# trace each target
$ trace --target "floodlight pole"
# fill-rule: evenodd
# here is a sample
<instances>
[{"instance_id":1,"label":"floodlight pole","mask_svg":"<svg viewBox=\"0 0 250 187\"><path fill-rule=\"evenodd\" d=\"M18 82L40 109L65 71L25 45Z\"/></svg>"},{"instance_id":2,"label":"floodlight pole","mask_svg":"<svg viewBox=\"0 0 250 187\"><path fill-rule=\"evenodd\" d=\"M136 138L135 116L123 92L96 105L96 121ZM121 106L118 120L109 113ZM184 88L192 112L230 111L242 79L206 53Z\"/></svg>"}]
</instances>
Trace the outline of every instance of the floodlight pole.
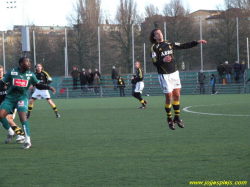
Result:
<instances>
[{"instance_id":1,"label":"floodlight pole","mask_svg":"<svg viewBox=\"0 0 250 187\"><path fill-rule=\"evenodd\" d=\"M164 22L164 40L166 41L167 36L166 33L166 22Z\"/></svg>"},{"instance_id":2,"label":"floodlight pole","mask_svg":"<svg viewBox=\"0 0 250 187\"><path fill-rule=\"evenodd\" d=\"M33 41L34 55L34 68L36 65L36 54L35 41L35 31L33 29Z\"/></svg>"},{"instance_id":3,"label":"floodlight pole","mask_svg":"<svg viewBox=\"0 0 250 187\"><path fill-rule=\"evenodd\" d=\"M132 58L133 68L133 75L134 73L134 68L135 70L134 63L134 24L132 24L132 56L133 60Z\"/></svg>"},{"instance_id":4,"label":"floodlight pole","mask_svg":"<svg viewBox=\"0 0 250 187\"><path fill-rule=\"evenodd\" d=\"M146 59L145 46L145 42L143 46L144 48L144 73L146 73Z\"/></svg>"},{"instance_id":5,"label":"floodlight pole","mask_svg":"<svg viewBox=\"0 0 250 187\"><path fill-rule=\"evenodd\" d=\"M68 62L67 47L67 29L65 26L65 77L68 77Z\"/></svg>"},{"instance_id":6,"label":"floodlight pole","mask_svg":"<svg viewBox=\"0 0 250 187\"><path fill-rule=\"evenodd\" d=\"M237 59L239 63L239 37L238 24L238 17L236 18L237 32Z\"/></svg>"},{"instance_id":7,"label":"floodlight pole","mask_svg":"<svg viewBox=\"0 0 250 187\"><path fill-rule=\"evenodd\" d=\"M5 51L4 38L4 32L2 32L2 40L3 54L3 60L4 72L4 74L6 69L5 66Z\"/></svg>"},{"instance_id":8,"label":"floodlight pole","mask_svg":"<svg viewBox=\"0 0 250 187\"><path fill-rule=\"evenodd\" d=\"M201 69L203 72L203 56L202 43L200 45L201 61ZM201 16L199 16L200 22L200 40L202 40L202 25Z\"/></svg>"},{"instance_id":9,"label":"floodlight pole","mask_svg":"<svg viewBox=\"0 0 250 187\"><path fill-rule=\"evenodd\" d=\"M248 66L248 70L249 68L249 47L248 36L247 39L247 56Z\"/></svg>"},{"instance_id":10,"label":"floodlight pole","mask_svg":"<svg viewBox=\"0 0 250 187\"><path fill-rule=\"evenodd\" d=\"M101 60L100 47L100 29L98 25L98 45L99 59L99 71L101 74Z\"/></svg>"}]
</instances>

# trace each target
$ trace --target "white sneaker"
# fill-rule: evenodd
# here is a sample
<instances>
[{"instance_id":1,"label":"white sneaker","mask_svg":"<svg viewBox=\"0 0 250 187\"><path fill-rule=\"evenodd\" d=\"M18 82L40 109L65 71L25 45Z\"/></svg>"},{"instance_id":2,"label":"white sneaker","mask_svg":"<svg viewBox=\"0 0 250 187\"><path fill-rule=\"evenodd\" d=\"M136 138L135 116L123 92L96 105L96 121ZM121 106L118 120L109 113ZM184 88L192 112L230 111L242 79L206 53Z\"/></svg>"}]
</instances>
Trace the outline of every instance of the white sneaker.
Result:
<instances>
[{"instance_id":1,"label":"white sneaker","mask_svg":"<svg viewBox=\"0 0 250 187\"><path fill-rule=\"evenodd\" d=\"M31 143L26 143L20 148L23 149L28 149L32 146Z\"/></svg>"},{"instance_id":2,"label":"white sneaker","mask_svg":"<svg viewBox=\"0 0 250 187\"><path fill-rule=\"evenodd\" d=\"M17 135L17 137L16 142L19 143L24 143L25 141L25 136L19 135Z\"/></svg>"}]
</instances>

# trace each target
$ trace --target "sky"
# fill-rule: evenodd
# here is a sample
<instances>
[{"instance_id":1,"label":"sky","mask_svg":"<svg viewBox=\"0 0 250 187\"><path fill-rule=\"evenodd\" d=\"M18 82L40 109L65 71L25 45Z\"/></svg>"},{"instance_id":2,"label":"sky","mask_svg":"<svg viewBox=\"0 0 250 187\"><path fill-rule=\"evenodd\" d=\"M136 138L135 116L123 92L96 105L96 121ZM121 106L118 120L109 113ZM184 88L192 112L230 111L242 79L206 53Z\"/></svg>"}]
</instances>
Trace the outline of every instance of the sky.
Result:
<instances>
[{"instance_id":1,"label":"sky","mask_svg":"<svg viewBox=\"0 0 250 187\"><path fill-rule=\"evenodd\" d=\"M73 5L76 0L0 0L0 31L5 31L13 28L13 25L27 25L33 24L39 26L53 26L53 25L68 26L67 17L73 10ZM182 0L184 7L188 5L191 12L201 9L212 10L216 10L218 5L223 5L224 0ZM161 11L164 4L170 2L170 0L134 0L137 2L137 6L141 14L143 13L146 5L153 4ZM101 6L104 11L110 15L111 18L113 18L120 0L101 0L102 4ZM16 6L16 8L6 8L9 7L13 7Z\"/></svg>"}]
</instances>

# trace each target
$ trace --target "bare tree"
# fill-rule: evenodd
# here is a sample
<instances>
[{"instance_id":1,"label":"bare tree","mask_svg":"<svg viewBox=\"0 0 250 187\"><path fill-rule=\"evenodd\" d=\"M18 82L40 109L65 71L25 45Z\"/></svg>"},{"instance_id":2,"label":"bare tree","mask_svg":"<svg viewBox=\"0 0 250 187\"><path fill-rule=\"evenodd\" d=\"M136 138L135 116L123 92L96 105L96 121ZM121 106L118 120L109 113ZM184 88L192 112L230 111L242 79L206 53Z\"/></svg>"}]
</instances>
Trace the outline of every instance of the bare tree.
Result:
<instances>
[{"instance_id":1,"label":"bare tree","mask_svg":"<svg viewBox=\"0 0 250 187\"><path fill-rule=\"evenodd\" d=\"M227 5L229 9L230 8L238 8L243 10L244 12L248 12L249 14L250 8L250 1L248 0L225 0L225 5Z\"/></svg>"},{"instance_id":2,"label":"bare tree","mask_svg":"<svg viewBox=\"0 0 250 187\"><path fill-rule=\"evenodd\" d=\"M240 52L240 56L246 54L245 45L246 38L249 34L249 29L247 29L249 26L249 20L246 18L249 17L249 11L247 7L246 1L230 0L225 0L224 8L227 11L221 11L220 18L211 26L212 28L211 30L216 37L211 38L211 41L216 45L217 50L213 51L214 56L218 56L220 61L229 61L229 63L233 63L237 58L237 29L236 18L238 17L239 23L238 21Z\"/></svg>"},{"instance_id":3,"label":"bare tree","mask_svg":"<svg viewBox=\"0 0 250 187\"><path fill-rule=\"evenodd\" d=\"M73 29L69 31L69 64L72 66L78 66L79 68L83 67L88 68L96 68L98 60L97 43L97 31L98 25L101 21L101 17L100 0L78 0L75 10L75 12L68 17L69 22Z\"/></svg>"},{"instance_id":4,"label":"bare tree","mask_svg":"<svg viewBox=\"0 0 250 187\"><path fill-rule=\"evenodd\" d=\"M166 16L172 17L176 19L181 19L182 16L188 16L189 12L190 11L186 11L182 3L182 0L171 0L167 5L166 3L163 9L163 14Z\"/></svg>"},{"instance_id":5,"label":"bare tree","mask_svg":"<svg viewBox=\"0 0 250 187\"><path fill-rule=\"evenodd\" d=\"M179 42L188 42L199 39L199 33L197 27L193 19L189 17L189 9L185 9L183 5L181 0L172 0L164 6L163 11L164 14L166 19L167 29L167 40L169 40ZM192 48L194 49L184 50L176 50L175 53L175 58L177 62L179 67L180 67L181 63L185 61L187 68L189 65L189 68L196 66L199 64L199 56L196 55L198 50L197 48Z\"/></svg>"},{"instance_id":6,"label":"bare tree","mask_svg":"<svg viewBox=\"0 0 250 187\"><path fill-rule=\"evenodd\" d=\"M135 1L133 0L120 0L120 2L119 6L117 10L116 17L115 19L118 25L116 26L120 28L115 30L115 29L110 32L110 36L111 36L113 41L115 41L115 46L116 44L117 49L116 51L120 53L120 58L117 60L120 62L120 66L124 69L126 73L130 73L131 71L132 66L134 62L132 62L132 27L134 24L134 38L135 44L137 44L139 39L139 25L141 21L140 17L137 13L137 5Z\"/></svg>"},{"instance_id":7,"label":"bare tree","mask_svg":"<svg viewBox=\"0 0 250 187\"><path fill-rule=\"evenodd\" d=\"M155 6L152 4L151 4L145 7L145 16L147 17L151 17L155 15L158 15L159 13L159 9Z\"/></svg>"}]
</instances>

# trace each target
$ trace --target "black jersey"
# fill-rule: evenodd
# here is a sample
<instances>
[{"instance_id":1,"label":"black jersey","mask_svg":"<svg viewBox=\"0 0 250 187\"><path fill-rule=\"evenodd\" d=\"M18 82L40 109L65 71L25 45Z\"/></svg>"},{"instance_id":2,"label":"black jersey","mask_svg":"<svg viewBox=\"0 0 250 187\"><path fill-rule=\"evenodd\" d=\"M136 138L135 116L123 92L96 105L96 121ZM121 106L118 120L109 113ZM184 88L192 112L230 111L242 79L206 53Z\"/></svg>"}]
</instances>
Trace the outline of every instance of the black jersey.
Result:
<instances>
[{"instance_id":1,"label":"black jersey","mask_svg":"<svg viewBox=\"0 0 250 187\"><path fill-rule=\"evenodd\" d=\"M46 85L49 85L52 81L52 79L46 71L42 70L41 73L36 72L34 73L41 84L42 83Z\"/></svg>"},{"instance_id":2,"label":"black jersey","mask_svg":"<svg viewBox=\"0 0 250 187\"><path fill-rule=\"evenodd\" d=\"M180 43L168 41L162 41L164 42L157 43L157 42L152 45L151 50L151 56L153 60L153 64L157 67L158 74L169 74L174 72L177 71L177 66L176 62L174 58L174 50L186 49L191 48L197 45L198 44L197 41L193 41L188 43ZM169 62L164 63L163 60L166 55L170 55L172 58L173 59Z\"/></svg>"},{"instance_id":3,"label":"black jersey","mask_svg":"<svg viewBox=\"0 0 250 187\"><path fill-rule=\"evenodd\" d=\"M136 69L135 81L138 82L143 81L143 72L141 68L137 68L139 69Z\"/></svg>"}]
</instances>

